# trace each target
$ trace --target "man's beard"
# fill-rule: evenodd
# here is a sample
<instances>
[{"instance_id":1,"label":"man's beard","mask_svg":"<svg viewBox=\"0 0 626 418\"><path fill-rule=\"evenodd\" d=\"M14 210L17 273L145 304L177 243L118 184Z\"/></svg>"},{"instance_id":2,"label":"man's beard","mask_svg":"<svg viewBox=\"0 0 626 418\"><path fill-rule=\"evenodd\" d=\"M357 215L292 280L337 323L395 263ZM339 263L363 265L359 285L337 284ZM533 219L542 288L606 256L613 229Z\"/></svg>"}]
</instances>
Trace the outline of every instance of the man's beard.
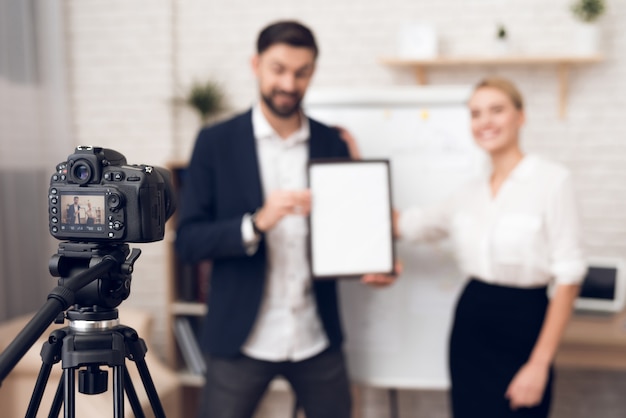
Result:
<instances>
[{"instance_id":1,"label":"man's beard","mask_svg":"<svg viewBox=\"0 0 626 418\"><path fill-rule=\"evenodd\" d=\"M264 102L273 114L281 118L288 118L292 116L300 111L302 98L296 93L289 93L282 91L276 90L272 90L270 94L268 95L263 94L261 95ZM286 95L296 98L295 102L291 105L279 106L274 102L274 98L278 95Z\"/></svg>"}]
</instances>

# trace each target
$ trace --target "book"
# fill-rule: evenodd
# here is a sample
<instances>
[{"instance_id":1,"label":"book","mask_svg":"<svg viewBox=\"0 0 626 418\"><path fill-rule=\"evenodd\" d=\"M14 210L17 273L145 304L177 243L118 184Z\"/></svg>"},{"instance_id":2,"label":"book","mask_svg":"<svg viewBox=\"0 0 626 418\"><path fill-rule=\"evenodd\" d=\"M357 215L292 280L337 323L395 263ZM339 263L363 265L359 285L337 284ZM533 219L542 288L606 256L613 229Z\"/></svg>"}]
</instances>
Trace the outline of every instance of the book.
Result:
<instances>
[{"instance_id":1,"label":"book","mask_svg":"<svg viewBox=\"0 0 626 418\"><path fill-rule=\"evenodd\" d=\"M207 302L210 285L210 279L212 268L212 262L209 260L203 260L197 264L196 290L197 294L196 301L201 303L205 303Z\"/></svg>"},{"instance_id":2,"label":"book","mask_svg":"<svg viewBox=\"0 0 626 418\"><path fill-rule=\"evenodd\" d=\"M204 375L206 372L206 363L203 356L196 337L191 325L189 318L185 317L177 317L174 322L174 331L182 356L189 371L197 375Z\"/></svg>"}]
</instances>

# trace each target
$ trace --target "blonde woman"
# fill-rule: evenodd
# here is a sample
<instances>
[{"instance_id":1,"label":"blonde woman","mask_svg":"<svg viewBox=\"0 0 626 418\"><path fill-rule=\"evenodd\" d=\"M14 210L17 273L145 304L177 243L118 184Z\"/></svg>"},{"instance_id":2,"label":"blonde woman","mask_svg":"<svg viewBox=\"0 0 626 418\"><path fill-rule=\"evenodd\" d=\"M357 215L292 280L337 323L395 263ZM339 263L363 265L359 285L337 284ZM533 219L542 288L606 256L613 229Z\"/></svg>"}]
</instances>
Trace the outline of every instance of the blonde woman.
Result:
<instances>
[{"instance_id":1,"label":"blonde woman","mask_svg":"<svg viewBox=\"0 0 626 418\"><path fill-rule=\"evenodd\" d=\"M520 145L520 132L525 120L523 100L517 88L508 79L488 78L477 84L469 101L472 134L477 145L487 153L491 162L490 171L483 177L471 182L441 205L430 209L409 209L396 216L397 234L403 239L415 241L433 241L449 236L453 241L460 268L469 279L458 301L450 340L449 363L452 387L451 394L453 417L461 418L547 417L549 413L552 378L552 363L586 269L580 242L579 225L570 172L560 165L523 152ZM546 289L551 282L556 286L552 298L548 299Z\"/></svg>"}]
</instances>

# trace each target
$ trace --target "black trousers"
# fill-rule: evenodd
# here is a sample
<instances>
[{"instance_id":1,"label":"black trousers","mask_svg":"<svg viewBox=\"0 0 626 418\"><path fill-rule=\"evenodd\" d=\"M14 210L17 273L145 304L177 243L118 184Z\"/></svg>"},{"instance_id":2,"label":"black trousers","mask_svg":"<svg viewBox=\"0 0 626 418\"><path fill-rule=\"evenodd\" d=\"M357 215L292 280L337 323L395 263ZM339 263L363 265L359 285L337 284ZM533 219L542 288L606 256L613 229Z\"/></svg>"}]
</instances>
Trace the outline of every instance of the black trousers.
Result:
<instances>
[{"instance_id":1,"label":"black trousers","mask_svg":"<svg viewBox=\"0 0 626 418\"><path fill-rule=\"evenodd\" d=\"M450 342L450 365L452 410L454 418L514 418L518 417L547 418L550 409L553 372L552 370L541 404L532 408L521 408L515 411L511 410L505 395L508 386L517 372L528 359L542 327L548 303L545 287L528 289L494 285L473 279L465 287L457 305Z\"/></svg>"},{"instance_id":2,"label":"black trousers","mask_svg":"<svg viewBox=\"0 0 626 418\"><path fill-rule=\"evenodd\" d=\"M204 388L198 418L251 418L268 386L275 377L282 376L289 382L299 403L304 410L307 418L349 418L351 414L351 393L344 355L340 349L329 349L311 358L296 362L270 362L253 359L243 355L233 358L209 356L207 363L206 383Z\"/></svg>"}]
</instances>

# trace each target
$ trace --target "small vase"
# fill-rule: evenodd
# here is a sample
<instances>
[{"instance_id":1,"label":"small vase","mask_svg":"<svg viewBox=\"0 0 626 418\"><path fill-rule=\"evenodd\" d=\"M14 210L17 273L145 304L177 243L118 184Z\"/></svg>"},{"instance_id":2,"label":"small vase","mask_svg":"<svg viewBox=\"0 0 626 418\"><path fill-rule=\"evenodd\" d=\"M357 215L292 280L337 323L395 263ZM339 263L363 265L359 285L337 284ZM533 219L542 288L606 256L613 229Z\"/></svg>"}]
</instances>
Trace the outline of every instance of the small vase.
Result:
<instances>
[{"instance_id":1,"label":"small vase","mask_svg":"<svg viewBox=\"0 0 626 418\"><path fill-rule=\"evenodd\" d=\"M594 55L600 53L601 45L601 39L599 27L595 24L589 23L582 23L581 21L576 30L576 34L574 38L575 45L573 46L573 50L579 55Z\"/></svg>"},{"instance_id":2,"label":"small vase","mask_svg":"<svg viewBox=\"0 0 626 418\"><path fill-rule=\"evenodd\" d=\"M497 56L501 56L510 54L511 48L511 46L509 40L505 38L496 38L494 42L493 49L493 53Z\"/></svg>"}]
</instances>

